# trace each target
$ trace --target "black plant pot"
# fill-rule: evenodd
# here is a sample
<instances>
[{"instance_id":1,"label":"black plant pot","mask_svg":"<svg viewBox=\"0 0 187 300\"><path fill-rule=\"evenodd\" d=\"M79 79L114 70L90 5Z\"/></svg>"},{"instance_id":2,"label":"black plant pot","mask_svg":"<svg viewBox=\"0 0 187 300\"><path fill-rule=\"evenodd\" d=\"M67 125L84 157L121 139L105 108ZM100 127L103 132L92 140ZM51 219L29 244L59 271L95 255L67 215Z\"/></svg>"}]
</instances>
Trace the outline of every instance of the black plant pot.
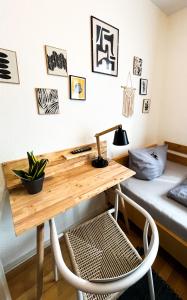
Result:
<instances>
[{"instance_id":1,"label":"black plant pot","mask_svg":"<svg viewBox=\"0 0 187 300\"><path fill-rule=\"evenodd\" d=\"M45 175L43 175L43 176L38 179L37 179L33 181L26 180L22 179L22 182L24 186L28 192L30 194L34 194L38 193L42 190L44 178Z\"/></svg>"}]
</instances>

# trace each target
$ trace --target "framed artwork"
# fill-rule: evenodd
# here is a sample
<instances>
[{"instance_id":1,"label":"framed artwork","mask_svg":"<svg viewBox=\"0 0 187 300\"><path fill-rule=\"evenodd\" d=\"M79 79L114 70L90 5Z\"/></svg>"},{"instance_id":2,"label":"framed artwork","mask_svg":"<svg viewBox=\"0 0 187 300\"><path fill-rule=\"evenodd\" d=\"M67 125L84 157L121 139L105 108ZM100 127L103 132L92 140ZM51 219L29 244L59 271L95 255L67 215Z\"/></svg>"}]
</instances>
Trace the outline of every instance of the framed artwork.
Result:
<instances>
[{"instance_id":1,"label":"framed artwork","mask_svg":"<svg viewBox=\"0 0 187 300\"><path fill-rule=\"evenodd\" d=\"M119 34L119 29L116 28L92 16L91 17L91 28L92 50L92 72L93 72L110 75L113 76L118 76L118 56Z\"/></svg>"},{"instance_id":2,"label":"framed artwork","mask_svg":"<svg viewBox=\"0 0 187 300\"><path fill-rule=\"evenodd\" d=\"M148 80L146 79L142 79L141 77L140 81L139 92L140 95L147 95Z\"/></svg>"},{"instance_id":3,"label":"framed artwork","mask_svg":"<svg viewBox=\"0 0 187 300\"><path fill-rule=\"evenodd\" d=\"M151 99L145 99L143 100L142 113L149 113L150 109L151 101Z\"/></svg>"},{"instance_id":4,"label":"framed artwork","mask_svg":"<svg viewBox=\"0 0 187 300\"><path fill-rule=\"evenodd\" d=\"M46 59L47 67L47 73L50 75L64 76L66 77L68 76L67 69L67 54L66 50L61 49L49 46L46 45L45 48Z\"/></svg>"},{"instance_id":5,"label":"framed artwork","mask_svg":"<svg viewBox=\"0 0 187 300\"><path fill-rule=\"evenodd\" d=\"M38 113L42 115L57 114L59 114L59 103L58 94L58 90L54 89L38 88L36 90L36 95L38 107Z\"/></svg>"},{"instance_id":6,"label":"framed artwork","mask_svg":"<svg viewBox=\"0 0 187 300\"><path fill-rule=\"evenodd\" d=\"M142 62L143 62L141 58L134 56L133 65L133 75L141 76L142 72Z\"/></svg>"},{"instance_id":7,"label":"framed artwork","mask_svg":"<svg viewBox=\"0 0 187 300\"><path fill-rule=\"evenodd\" d=\"M69 76L70 94L70 99L77 100L86 100L86 78L82 77L81 77L71 75Z\"/></svg>"},{"instance_id":8,"label":"framed artwork","mask_svg":"<svg viewBox=\"0 0 187 300\"><path fill-rule=\"evenodd\" d=\"M17 84L20 83L19 80L18 68L17 63L17 58L16 53L15 51L7 50L0 48L0 82L11 83Z\"/></svg>"}]
</instances>

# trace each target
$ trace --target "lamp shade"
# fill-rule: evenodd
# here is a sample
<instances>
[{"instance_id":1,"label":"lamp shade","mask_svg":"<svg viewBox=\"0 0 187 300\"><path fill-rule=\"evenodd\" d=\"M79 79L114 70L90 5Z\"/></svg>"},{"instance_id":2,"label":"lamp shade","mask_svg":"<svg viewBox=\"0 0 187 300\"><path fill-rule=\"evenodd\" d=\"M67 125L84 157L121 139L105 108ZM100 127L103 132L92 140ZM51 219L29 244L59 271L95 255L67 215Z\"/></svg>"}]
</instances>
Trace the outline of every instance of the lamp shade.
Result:
<instances>
[{"instance_id":1,"label":"lamp shade","mask_svg":"<svg viewBox=\"0 0 187 300\"><path fill-rule=\"evenodd\" d=\"M117 146L121 146L128 145L129 143L127 135L126 130L123 130L122 127L119 127L115 132L114 137L113 144Z\"/></svg>"}]
</instances>

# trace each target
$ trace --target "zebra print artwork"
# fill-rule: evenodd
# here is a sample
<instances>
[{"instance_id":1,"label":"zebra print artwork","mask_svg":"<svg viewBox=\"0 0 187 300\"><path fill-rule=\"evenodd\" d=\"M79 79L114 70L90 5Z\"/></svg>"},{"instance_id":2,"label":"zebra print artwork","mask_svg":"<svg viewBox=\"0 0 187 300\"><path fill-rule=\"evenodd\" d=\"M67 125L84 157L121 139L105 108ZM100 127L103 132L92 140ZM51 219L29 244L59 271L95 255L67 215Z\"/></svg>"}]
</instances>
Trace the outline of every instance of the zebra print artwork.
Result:
<instances>
[{"instance_id":1,"label":"zebra print artwork","mask_svg":"<svg viewBox=\"0 0 187 300\"><path fill-rule=\"evenodd\" d=\"M66 77L68 76L67 69L67 55L65 50L49 46L45 46L46 53L47 69L48 74L53 75L66 76Z\"/></svg>"},{"instance_id":2,"label":"zebra print artwork","mask_svg":"<svg viewBox=\"0 0 187 300\"><path fill-rule=\"evenodd\" d=\"M0 82L11 83L19 83L19 77L18 73L17 64L16 52L8 50L2 49L0 47Z\"/></svg>"},{"instance_id":3,"label":"zebra print artwork","mask_svg":"<svg viewBox=\"0 0 187 300\"><path fill-rule=\"evenodd\" d=\"M58 90L54 89L37 88L36 90L36 94L38 106L38 113L43 115L54 114L58 114L60 113L59 109Z\"/></svg>"}]
</instances>

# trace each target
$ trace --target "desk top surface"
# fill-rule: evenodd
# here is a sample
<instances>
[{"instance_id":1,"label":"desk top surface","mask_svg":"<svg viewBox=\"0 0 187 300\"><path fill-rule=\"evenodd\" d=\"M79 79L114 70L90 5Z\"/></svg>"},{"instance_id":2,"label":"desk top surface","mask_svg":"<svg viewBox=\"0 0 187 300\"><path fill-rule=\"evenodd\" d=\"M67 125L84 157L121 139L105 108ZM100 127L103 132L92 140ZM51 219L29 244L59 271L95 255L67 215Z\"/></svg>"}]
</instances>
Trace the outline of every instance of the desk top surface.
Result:
<instances>
[{"instance_id":1,"label":"desk top surface","mask_svg":"<svg viewBox=\"0 0 187 300\"><path fill-rule=\"evenodd\" d=\"M37 226L58 214L64 212L70 208L75 206L79 203L96 195L102 192L128 178L134 175L133 171L111 160L109 163L108 167L102 168L95 168L89 163L74 168L66 171L60 172L54 176L45 179L43 189L40 193L33 195L29 195L22 186L16 188L10 191L10 200L15 232L18 235L33 227Z\"/></svg>"}]
</instances>

